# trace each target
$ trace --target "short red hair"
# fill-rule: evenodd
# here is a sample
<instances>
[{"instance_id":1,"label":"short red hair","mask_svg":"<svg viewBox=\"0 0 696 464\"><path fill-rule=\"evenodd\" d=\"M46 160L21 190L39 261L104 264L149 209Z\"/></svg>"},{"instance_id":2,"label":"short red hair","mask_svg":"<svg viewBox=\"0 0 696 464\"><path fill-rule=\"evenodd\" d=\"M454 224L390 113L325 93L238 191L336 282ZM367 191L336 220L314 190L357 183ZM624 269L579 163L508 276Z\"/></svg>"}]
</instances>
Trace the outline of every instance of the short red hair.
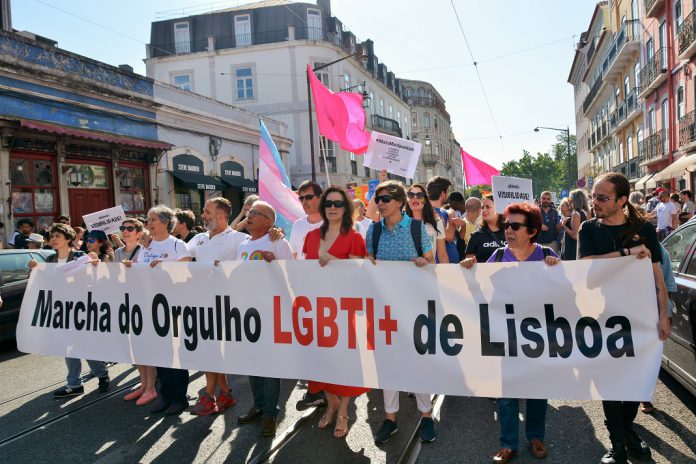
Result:
<instances>
[{"instance_id":1,"label":"short red hair","mask_svg":"<svg viewBox=\"0 0 696 464\"><path fill-rule=\"evenodd\" d=\"M525 222L527 226L527 230L531 233L531 229L535 230L534 236L530 237L530 243L535 243L540 235L542 224L543 223L540 209L538 206L527 203L513 203L507 206L504 213L505 218L512 214L520 214L525 216Z\"/></svg>"}]
</instances>

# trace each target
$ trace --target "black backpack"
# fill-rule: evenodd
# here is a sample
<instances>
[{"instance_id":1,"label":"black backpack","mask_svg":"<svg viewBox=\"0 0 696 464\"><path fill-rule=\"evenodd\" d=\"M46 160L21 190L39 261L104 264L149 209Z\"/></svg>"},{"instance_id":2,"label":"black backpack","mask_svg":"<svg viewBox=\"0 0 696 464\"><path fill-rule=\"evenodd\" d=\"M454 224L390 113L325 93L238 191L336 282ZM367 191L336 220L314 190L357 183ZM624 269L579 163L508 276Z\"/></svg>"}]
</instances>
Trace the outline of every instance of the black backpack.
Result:
<instances>
[{"instance_id":1,"label":"black backpack","mask_svg":"<svg viewBox=\"0 0 696 464\"><path fill-rule=\"evenodd\" d=\"M412 219L410 228L411 234L417 253L419 257L423 256L421 228L422 221L418 220ZM382 231L382 221L373 222L372 245L375 258L376 258L378 246Z\"/></svg>"},{"instance_id":2,"label":"black backpack","mask_svg":"<svg viewBox=\"0 0 696 464\"><path fill-rule=\"evenodd\" d=\"M495 262L501 262L504 254L504 248L499 248L495 250ZM542 245L542 249L544 258L551 256L551 250L549 247L543 246Z\"/></svg>"}]
</instances>

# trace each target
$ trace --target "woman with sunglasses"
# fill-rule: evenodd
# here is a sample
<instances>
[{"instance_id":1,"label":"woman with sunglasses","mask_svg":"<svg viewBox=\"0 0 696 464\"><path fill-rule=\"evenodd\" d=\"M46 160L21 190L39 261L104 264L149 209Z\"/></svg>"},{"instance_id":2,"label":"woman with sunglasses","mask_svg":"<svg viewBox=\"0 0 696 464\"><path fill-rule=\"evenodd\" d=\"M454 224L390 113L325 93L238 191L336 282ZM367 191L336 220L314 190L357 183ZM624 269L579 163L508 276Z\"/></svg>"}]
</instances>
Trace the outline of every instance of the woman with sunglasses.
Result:
<instances>
[{"instance_id":1,"label":"woman with sunglasses","mask_svg":"<svg viewBox=\"0 0 696 464\"><path fill-rule=\"evenodd\" d=\"M355 230L353 204L344 189L336 186L331 186L322 194L318 208L324 223L319 228L309 232L306 237L303 250L306 259L318 259L321 266L325 266L333 259L363 259L367 253L364 240L359 232ZM360 387L343 386L310 381L308 387L309 393L314 394L324 390L327 401L327 410L318 423L318 428L325 429L331 425L336 414L336 423L333 434L337 438L344 438L348 433L348 425L349 421L348 410L350 398L358 396L370 390Z\"/></svg>"},{"instance_id":2,"label":"woman with sunglasses","mask_svg":"<svg viewBox=\"0 0 696 464\"><path fill-rule=\"evenodd\" d=\"M423 186L419 184L413 184L408 188L407 195L408 201L405 208L405 212L409 217L419 220L424 223L425 229L436 257L436 262L443 263L449 263L446 247L445 234L445 225L440 215L435 212Z\"/></svg>"},{"instance_id":3,"label":"woman with sunglasses","mask_svg":"<svg viewBox=\"0 0 696 464\"><path fill-rule=\"evenodd\" d=\"M504 248L497 249L487 262L514 262L543 261L550 266L558 264L560 260L553 250L537 243L543 223L540 207L526 203L513 203L508 206L505 211L503 227L507 244ZM501 429L499 440L501 448L493 458L493 462L497 463L506 464L517 456L519 447L519 405L520 399L512 398L501 398L497 400L499 420ZM543 399L526 399L526 418L525 425L527 438L530 443L530 452L537 459L546 458L548 451L544 443L547 400ZM463 266L469 268L473 267L474 263L470 262Z\"/></svg>"},{"instance_id":4,"label":"woman with sunglasses","mask_svg":"<svg viewBox=\"0 0 696 464\"><path fill-rule=\"evenodd\" d=\"M87 235L85 240L88 253L95 253L101 262L114 262L114 251L112 246L105 233L100 230L92 230Z\"/></svg>"},{"instance_id":5,"label":"woman with sunglasses","mask_svg":"<svg viewBox=\"0 0 696 464\"><path fill-rule=\"evenodd\" d=\"M496 214L493 195L487 195L482 199L481 208L481 227L472 234L466 246L465 255L465 259L460 262L461 266L469 267L477 262L486 262L494 252L497 249L505 246L505 234L502 226L503 220L503 215Z\"/></svg>"}]
</instances>

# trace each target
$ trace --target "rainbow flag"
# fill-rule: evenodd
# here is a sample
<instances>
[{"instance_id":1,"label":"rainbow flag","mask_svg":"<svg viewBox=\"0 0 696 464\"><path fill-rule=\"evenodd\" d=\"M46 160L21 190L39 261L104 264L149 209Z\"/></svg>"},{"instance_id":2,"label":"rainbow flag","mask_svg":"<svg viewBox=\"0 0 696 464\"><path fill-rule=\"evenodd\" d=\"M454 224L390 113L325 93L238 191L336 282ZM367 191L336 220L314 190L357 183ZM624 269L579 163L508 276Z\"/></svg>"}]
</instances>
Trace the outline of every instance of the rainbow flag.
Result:
<instances>
[{"instance_id":1,"label":"rainbow flag","mask_svg":"<svg viewBox=\"0 0 696 464\"><path fill-rule=\"evenodd\" d=\"M269 203L274 209L276 213L276 225L284 230L285 238L290 239L291 226L297 219L306 216L296 193L292 189L290 181L276 146L262 120L260 118L259 165L259 195L260 199Z\"/></svg>"}]
</instances>

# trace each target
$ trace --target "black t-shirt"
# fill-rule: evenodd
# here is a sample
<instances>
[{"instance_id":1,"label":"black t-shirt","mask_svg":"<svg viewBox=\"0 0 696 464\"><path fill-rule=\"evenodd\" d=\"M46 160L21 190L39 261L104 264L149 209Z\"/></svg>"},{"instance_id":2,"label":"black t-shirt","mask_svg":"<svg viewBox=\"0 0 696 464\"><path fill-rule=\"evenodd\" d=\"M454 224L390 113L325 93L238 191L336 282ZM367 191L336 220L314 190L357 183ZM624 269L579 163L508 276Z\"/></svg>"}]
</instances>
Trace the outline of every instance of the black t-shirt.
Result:
<instances>
[{"instance_id":1,"label":"black t-shirt","mask_svg":"<svg viewBox=\"0 0 696 464\"><path fill-rule=\"evenodd\" d=\"M466 247L465 255L474 254L478 263L484 263L489 259L496 249L506 246L505 235L503 229L493 232L487 227L483 227L472 234Z\"/></svg>"},{"instance_id":2,"label":"black t-shirt","mask_svg":"<svg viewBox=\"0 0 696 464\"><path fill-rule=\"evenodd\" d=\"M643 244L651 251L651 262L656 263L662 262L661 249L657 236L655 226L649 222L644 222L633 237L621 243L621 237L627 228L627 224L612 226L600 223L597 219L592 219L582 223L579 233L579 237L578 258L607 254L625 248L631 248Z\"/></svg>"}]
</instances>

